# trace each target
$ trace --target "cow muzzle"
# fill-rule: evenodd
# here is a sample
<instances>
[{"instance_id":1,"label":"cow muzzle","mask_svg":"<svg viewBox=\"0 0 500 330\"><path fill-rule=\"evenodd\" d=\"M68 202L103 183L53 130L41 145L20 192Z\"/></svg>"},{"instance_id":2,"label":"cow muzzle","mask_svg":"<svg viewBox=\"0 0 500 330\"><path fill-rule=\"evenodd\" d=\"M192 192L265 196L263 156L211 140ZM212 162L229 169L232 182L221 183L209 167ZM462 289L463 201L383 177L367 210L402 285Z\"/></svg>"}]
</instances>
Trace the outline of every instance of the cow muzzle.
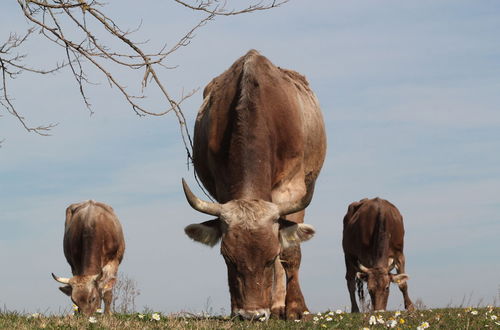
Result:
<instances>
[{"instance_id":1,"label":"cow muzzle","mask_svg":"<svg viewBox=\"0 0 500 330\"><path fill-rule=\"evenodd\" d=\"M262 321L266 321L269 319L270 315L270 309L245 310L243 309L236 309L234 310L233 311L233 316L238 316L243 319L245 320Z\"/></svg>"}]
</instances>

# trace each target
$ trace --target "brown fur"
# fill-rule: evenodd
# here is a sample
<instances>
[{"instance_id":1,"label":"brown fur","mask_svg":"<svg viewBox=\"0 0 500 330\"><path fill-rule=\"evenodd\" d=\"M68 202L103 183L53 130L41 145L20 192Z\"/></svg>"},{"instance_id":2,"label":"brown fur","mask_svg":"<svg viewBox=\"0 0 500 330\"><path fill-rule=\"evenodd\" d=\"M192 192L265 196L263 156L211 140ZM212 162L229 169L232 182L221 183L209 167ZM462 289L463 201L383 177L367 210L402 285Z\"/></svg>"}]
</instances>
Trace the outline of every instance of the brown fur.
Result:
<instances>
[{"instance_id":1,"label":"brown fur","mask_svg":"<svg viewBox=\"0 0 500 330\"><path fill-rule=\"evenodd\" d=\"M223 223L221 251L226 261L233 313L247 317L253 313L258 314L273 307L273 315L291 318L300 318L307 309L298 283L298 271L300 264L300 246L284 251L280 244L280 228L286 227L288 222L283 218L279 220L276 204L298 200L304 196L308 187L313 187L324 160L326 148L326 140L323 121L317 99L303 76L293 71L279 68L255 50L251 50L237 61L225 72L211 81L204 90L204 101L197 117L194 134L193 157L195 169L205 187L227 211L233 202L241 209L234 214L224 213L220 217ZM312 237L315 230L305 225L294 227L298 234L289 236L298 241ZM273 273L283 274L283 269L274 269L279 265L275 261L280 253L284 257L281 264L286 274L286 299L284 295L284 281L277 279L273 286ZM304 211L300 211L285 218L299 224L303 222ZM187 226L186 233L196 227Z\"/></svg>"},{"instance_id":2,"label":"brown fur","mask_svg":"<svg viewBox=\"0 0 500 330\"><path fill-rule=\"evenodd\" d=\"M389 292L389 286L391 282L396 282L404 295L405 308L413 310L413 305L408 295L405 270L405 260L403 252L404 238L404 230L403 219L397 208L385 199L376 198L372 199L363 199L358 202L354 202L349 205L347 213L344 218L343 240L342 242L345 256L346 268L346 279L352 305L352 312L360 312L355 298L356 276L366 281L374 310L382 310L386 309ZM395 266L397 270L397 275L389 273ZM363 272L362 265L366 268Z\"/></svg>"},{"instance_id":3,"label":"brown fur","mask_svg":"<svg viewBox=\"0 0 500 330\"><path fill-rule=\"evenodd\" d=\"M65 231L63 243L65 257L70 265L73 276L69 281L68 285L59 289L70 296L81 312L88 315L96 311L101 304L101 299L105 300L105 313L110 313L110 306L112 298L112 288L116 280L117 271L124 254L125 244L121 225L112 208L106 204L93 201L87 201L82 203L72 204L66 209Z\"/></svg>"}]
</instances>

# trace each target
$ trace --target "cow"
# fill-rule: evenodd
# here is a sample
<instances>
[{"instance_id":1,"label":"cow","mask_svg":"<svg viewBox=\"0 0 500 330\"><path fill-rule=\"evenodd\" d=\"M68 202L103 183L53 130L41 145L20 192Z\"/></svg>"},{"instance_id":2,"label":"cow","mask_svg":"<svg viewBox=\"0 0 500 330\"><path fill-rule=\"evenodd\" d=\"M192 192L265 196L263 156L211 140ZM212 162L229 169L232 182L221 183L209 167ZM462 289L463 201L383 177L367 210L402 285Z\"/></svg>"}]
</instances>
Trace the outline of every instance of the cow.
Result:
<instances>
[{"instance_id":1,"label":"cow","mask_svg":"<svg viewBox=\"0 0 500 330\"><path fill-rule=\"evenodd\" d=\"M405 272L405 257L403 253L404 237L404 228L402 216L397 208L388 201L377 197L372 199L364 199L350 204L343 221L343 237L342 244L345 256L346 272L346 279L351 301L351 312L360 312L356 302L355 291L357 281L359 298L363 301L363 281L367 281L367 286L371 301L372 310L385 310L387 306L390 282L397 283L403 295L405 308L412 311L414 307L408 293L407 281L409 277ZM397 274L390 273L395 267Z\"/></svg>"},{"instance_id":2,"label":"cow","mask_svg":"<svg viewBox=\"0 0 500 330\"><path fill-rule=\"evenodd\" d=\"M125 242L121 225L111 206L102 203L90 200L84 202L72 204L66 209L65 229L63 243L64 254L74 276L70 278L58 277L52 273L53 278L57 281L66 285L59 288L64 294L68 295L77 307L79 312L85 315L89 315L97 311L103 299L106 313L111 315L112 289L116 281L118 267L122 260L125 248Z\"/></svg>"},{"instance_id":3,"label":"cow","mask_svg":"<svg viewBox=\"0 0 500 330\"><path fill-rule=\"evenodd\" d=\"M305 77L294 71L277 67L255 50L250 50L247 54L238 59L230 68L210 82L205 88L203 94L204 99L196 119L193 144L193 162L195 171L208 192L215 198L216 202L203 201L193 194L183 178L183 188L189 204L196 210L216 217L215 219L187 226L184 232L193 240L212 246L221 241L220 250L227 266L232 315L244 319L268 319L271 315L278 318L299 319L307 309L299 283L299 269L301 258L300 242L311 239L315 232L313 227L303 223L304 210L312 199L314 186L324 160L326 151L326 139L323 119L318 102Z\"/></svg>"}]
</instances>

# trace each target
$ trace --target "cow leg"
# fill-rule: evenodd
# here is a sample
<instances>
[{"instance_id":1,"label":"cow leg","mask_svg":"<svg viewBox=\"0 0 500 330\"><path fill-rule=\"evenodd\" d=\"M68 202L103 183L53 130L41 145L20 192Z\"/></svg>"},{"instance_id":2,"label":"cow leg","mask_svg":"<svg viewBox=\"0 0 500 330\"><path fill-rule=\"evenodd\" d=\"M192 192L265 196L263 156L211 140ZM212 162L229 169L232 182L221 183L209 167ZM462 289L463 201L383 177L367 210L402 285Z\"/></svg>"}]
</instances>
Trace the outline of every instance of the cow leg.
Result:
<instances>
[{"instance_id":1,"label":"cow leg","mask_svg":"<svg viewBox=\"0 0 500 330\"><path fill-rule=\"evenodd\" d=\"M286 318L289 320L293 320L302 318L304 311L308 311L299 283L299 270L301 259L301 250L299 245L294 247L290 247L281 253L282 262L286 275L286 291L285 306Z\"/></svg>"},{"instance_id":2,"label":"cow leg","mask_svg":"<svg viewBox=\"0 0 500 330\"><path fill-rule=\"evenodd\" d=\"M274 269L274 282L272 299L271 316L278 319L285 319L285 304L286 290L285 271L281 262L280 258L278 257L275 262Z\"/></svg>"},{"instance_id":3,"label":"cow leg","mask_svg":"<svg viewBox=\"0 0 500 330\"><path fill-rule=\"evenodd\" d=\"M112 295L112 290L111 290L104 292L103 296L104 306L104 310L105 314L110 315L111 315L111 306L113 294Z\"/></svg>"},{"instance_id":4,"label":"cow leg","mask_svg":"<svg viewBox=\"0 0 500 330\"><path fill-rule=\"evenodd\" d=\"M398 286L403 295L404 301L405 309L412 311L415 309L413 304L408 294L408 286L406 280L404 283L398 284ZM405 273L405 258L403 254L400 254L397 258L397 272L398 274Z\"/></svg>"},{"instance_id":5,"label":"cow leg","mask_svg":"<svg viewBox=\"0 0 500 330\"><path fill-rule=\"evenodd\" d=\"M99 288L104 302L104 312L109 315L111 314L111 306L113 294L113 288L116 282L119 262L114 260L106 264L102 269L102 277L99 284Z\"/></svg>"},{"instance_id":6,"label":"cow leg","mask_svg":"<svg viewBox=\"0 0 500 330\"><path fill-rule=\"evenodd\" d=\"M299 279L299 271L301 260L301 249L299 244L298 246L290 247L281 252L280 258L286 274L286 289L285 308L286 318L289 320L293 320L302 318L305 311L308 311L300 286ZM286 216L286 219L298 223L303 223L305 212L303 209L302 211Z\"/></svg>"},{"instance_id":7,"label":"cow leg","mask_svg":"<svg viewBox=\"0 0 500 330\"><path fill-rule=\"evenodd\" d=\"M355 264L356 258L353 258L345 254L346 274L345 278L346 280L351 302L351 313L359 313L359 308L356 301L356 271Z\"/></svg>"}]
</instances>

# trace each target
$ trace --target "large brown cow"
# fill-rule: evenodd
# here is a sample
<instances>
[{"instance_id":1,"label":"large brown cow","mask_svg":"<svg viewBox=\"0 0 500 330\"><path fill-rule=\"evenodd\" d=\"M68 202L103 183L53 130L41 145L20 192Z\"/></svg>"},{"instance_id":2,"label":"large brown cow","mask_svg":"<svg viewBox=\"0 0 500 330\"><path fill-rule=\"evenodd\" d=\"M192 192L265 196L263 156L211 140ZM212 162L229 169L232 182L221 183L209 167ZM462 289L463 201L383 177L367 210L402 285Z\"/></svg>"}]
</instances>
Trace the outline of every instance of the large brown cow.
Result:
<instances>
[{"instance_id":1,"label":"large brown cow","mask_svg":"<svg viewBox=\"0 0 500 330\"><path fill-rule=\"evenodd\" d=\"M112 289L115 283L118 267L124 255L125 243L121 225L112 208L106 204L90 200L82 203L71 204L66 210L65 231L63 243L65 257L70 265L73 274L73 278L63 278L52 275L55 280L66 285L59 288L62 292L71 297L72 301L77 305L80 312L86 315L94 313L101 305L101 298L105 303L105 313L110 314L110 307L112 299Z\"/></svg>"},{"instance_id":2,"label":"large brown cow","mask_svg":"<svg viewBox=\"0 0 500 330\"><path fill-rule=\"evenodd\" d=\"M251 50L237 61L225 72L211 81L204 90L204 100L195 123L193 154L194 167L203 184L218 203L205 202L197 198L183 181L184 191L191 206L198 211L216 216L217 219L187 226L184 232L194 240L212 246L221 240L221 252L227 265L232 314L246 319L267 318L272 314L277 317L300 318L307 308L300 288L298 274L301 257L299 242L312 238L315 231L311 226L303 224L304 210L311 200L315 181L325 160L326 140L323 121L318 102L304 77L296 72L276 67L270 61L255 50Z\"/></svg>"},{"instance_id":3,"label":"large brown cow","mask_svg":"<svg viewBox=\"0 0 500 330\"><path fill-rule=\"evenodd\" d=\"M404 230L403 219L397 208L386 200L378 198L364 199L350 204L343 221L343 248L345 256L346 270L346 279L352 305L351 312L360 312L355 298L356 276L358 280L358 290L362 298L363 284L362 280L366 281L371 300L373 310L386 310L389 293L389 287L391 282L397 283L403 295L406 309L413 310L413 304L408 295L407 282L408 276L405 272L405 258L403 253L404 237ZM393 268L396 268L397 274L390 273Z\"/></svg>"}]
</instances>

